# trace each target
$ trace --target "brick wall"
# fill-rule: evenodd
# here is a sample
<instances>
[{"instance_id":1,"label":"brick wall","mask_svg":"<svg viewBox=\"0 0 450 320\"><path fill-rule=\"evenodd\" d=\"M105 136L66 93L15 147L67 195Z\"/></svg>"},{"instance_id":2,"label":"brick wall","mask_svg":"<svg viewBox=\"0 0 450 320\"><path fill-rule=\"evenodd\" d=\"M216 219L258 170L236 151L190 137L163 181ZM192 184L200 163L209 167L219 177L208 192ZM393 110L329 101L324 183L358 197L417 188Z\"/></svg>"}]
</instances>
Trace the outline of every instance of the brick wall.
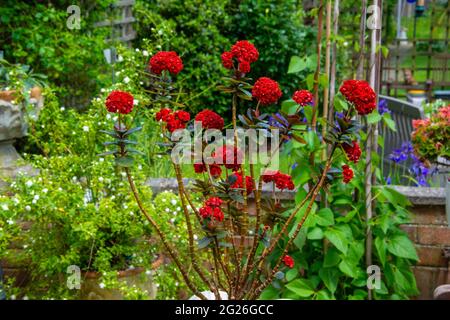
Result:
<instances>
[{"instance_id":1,"label":"brick wall","mask_svg":"<svg viewBox=\"0 0 450 320\"><path fill-rule=\"evenodd\" d=\"M444 205L422 205L418 204L409 209L413 212L412 222L402 227L408 234L411 240L415 243L420 260L414 268L414 272L416 276L417 285L420 291L420 295L416 299L432 299L434 290L438 286L444 284L450 284L449 259L445 257L444 250L450 248L450 229L448 226Z\"/></svg>"}]
</instances>

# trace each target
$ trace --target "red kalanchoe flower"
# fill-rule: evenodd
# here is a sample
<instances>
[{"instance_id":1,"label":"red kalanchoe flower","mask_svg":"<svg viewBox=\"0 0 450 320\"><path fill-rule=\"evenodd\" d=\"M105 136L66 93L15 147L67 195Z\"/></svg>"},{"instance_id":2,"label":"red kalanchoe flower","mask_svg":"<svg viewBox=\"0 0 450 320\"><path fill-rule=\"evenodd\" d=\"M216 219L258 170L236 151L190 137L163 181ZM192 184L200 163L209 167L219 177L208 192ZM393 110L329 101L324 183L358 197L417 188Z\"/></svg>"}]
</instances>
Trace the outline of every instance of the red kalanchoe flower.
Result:
<instances>
[{"instance_id":1,"label":"red kalanchoe flower","mask_svg":"<svg viewBox=\"0 0 450 320\"><path fill-rule=\"evenodd\" d=\"M205 205L207 206L214 207L220 207L222 205L223 201L223 200L217 197L210 197L209 199L205 201Z\"/></svg>"},{"instance_id":2,"label":"red kalanchoe flower","mask_svg":"<svg viewBox=\"0 0 450 320\"><path fill-rule=\"evenodd\" d=\"M244 188L242 175L238 172L234 172L233 174L236 180L234 182L230 187L233 189L240 189ZM249 194L255 190L255 187L253 179L249 176L246 176L246 186L247 194Z\"/></svg>"},{"instance_id":3,"label":"red kalanchoe flower","mask_svg":"<svg viewBox=\"0 0 450 320\"><path fill-rule=\"evenodd\" d=\"M132 95L129 93L117 90L115 90L110 93L107 98L105 104L108 111L114 113L127 114L131 112L133 108L133 103L134 99Z\"/></svg>"},{"instance_id":4,"label":"red kalanchoe flower","mask_svg":"<svg viewBox=\"0 0 450 320\"><path fill-rule=\"evenodd\" d=\"M237 58L239 62L245 61L249 63L252 63L257 61L259 56L259 53L255 46L246 40L241 40L243 41L238 41L232 46L231 51L233 57Z\"/></svg>"},{"instance_id":5,"label":"red kalanchoe flower","mask_svg":"<svg viewBox=\"0 0 450 320\"><path fill-rule=\"evenodd\" d=\"M344 95L347 100L355 106L355 108L360 115L366 115L370 113L376 109L376 95L374 91L366 81L362 80L345 80L339 91Z\"/></svg>"},{"instance_id":6,"label":"red kalanchoe flower","mask_svg":"<svg viewBox=\"0 0 450 320\"><path fill-rule=\"evenodd\" d=\"M248 61L242 61L240 62L239 63L239 64L238 68L240 72L245 73L249 73L251 69L250 64Z\"/></svg>"},{"instance_id":7,"label":"red kalanchoe flower","mask_svg":"<svg viewBox=\"0 0 450 320\"><path fill-rule=\"evenodd\" d=\"M190 114L188 112L181 110L179 110L174 113L175 118L183 122L188 122L190 119Z\"/></svg>"},{"instance_id":8,"label":"red kalanchoe flower","mask_svg":"<svg viewBox=\"0 0 450 320\"><path fill-rule=\"evenodd\" d=\"M412 120L412 125L414 129L416 129L420 127L429 125L430 121L430 119L428 118L424 119L418 119Z\"/></svg>"},{"instance_id":9,"label":"red kalanchoe flower","mask_svg":"<svg viewBox=\"0 0 450 320\"><path fill-rule=\"evenodd\" d=\"M349 166L345 164L345 165L342 166L343 182L347 184L348 183L351 181L354 176L354 172L353 171Z\"/></svg>"},{"instance_id":10,"label":"red kalanchoe flower","mask_svg":"<svg viewBox=\"0 0 450 320\"><path fill-rule=\"evenodd\" d=\"M213 214L212 214L214 219L220 222L222 222L224 218L224 214L220 208L218 207L214 207L213 210Z\"/></svg>"},{"instance_id":11,"label":"red kalanchoe flower","mask_svg":"<svg viewBox=\"0 0 450 320\"><path fill-rule=\"evenodd\" d=\"M213 213L213 208L208 206L203 206L203 207L199 209L199 213L202 218L204 219L210 217Z\"/></svg>"},{"instance_id":12,"label":"red kalanchoe flower","mask_svg":"<svg viewBox=\"0 0 450 320\"><path fill-rule=\"evenodd\" d=\"M311 92L307 90L297 90L299 91L295 91L293 95L293 100L298 104L302 106L305 106L311 104L313 100L313 96Z\"/></svg>"},{"instance_id":13,"label":"red kalanchoe flower","mask_svg":"<svg viewBox=\"0 0 450 320\"><path fill-rule=\"evenodd\" d=\"M149 63L151 71L159 76L165 69L169 72L174 75L178 74L183 68L183 64L181 59L176 52L172 51L160 51L151 58Z\"/></svg>"},{"instance_id":14,"label":"red kalanchoe flower","mask_svg":"<svg viewBox=\"0 0 450 320\"><path fill-rule=\"evenodd\" d=\"M347 143L345 143L343 144L343 148L346 153L348 159L353 162L356 163L358 162L361 155L361 150L359 144L358 145L357 141L353 141L351 145Z\"/></svg>"},{"instance_id":15,"label":"red kalanchoe flower","mask_svg":"<svg viewBox=\"0 0 450 320\"><path fill-rule=\"evenodd\" d=\"M230 145L226 145L221 148L219 148L214 156L214 160L216 164L220 164L225 166L226 168L231 169L235 171L239 170L241 165L243 162L243 155L241 151L236 147Z\"/></svg>"},{"instance_id":16,"label":"red kalanchoe flower","mask_svg":"<svg viewBox=\"0 0 450 320\"><path fill-rule=\"evenodd\" d=\"M288 267L292 269L294 266L294 262L293 258L288 255L285 255L282 260L283 263Z\"/></svg>"},{"instance_id":17,"label":"red kalanchoe flower","mask_svg":"<svg viewBox=\"0 0 450 320\"><path fill-rule=\"evenodd\" d=\"M196 121L202 122L202 127L206 129L215 129L222 130L224 126L224 119L219 115L211 110L205 109L197 114L195 118L195 122Z\"/></svg>"},{"instance_id":18,"label":"red kalanchoe flower","mask_svg":"<svg viewBox=\"0 0 450 320\"><path fill-rule=\"evenodd\" d=\"M168 119L168 117L172 112L172 110L167 108L163 108L157 113L156 114L156 120L159 121L165 121L165 123Z\"/></svg>"},{"instance_id":19,"label":"red kalanchoe flower","mask_svg":"<svg viewBox=\"0 0 450 320\"><path fill-rule=\"evenodd\" d=\"M219 165L215 164L210 164L209 167L210 172L212 177L217 178L222 174L222 170ZM203 163L194 164L194 171L197 173L202 173L207 172L207 169L205 164Z\"/></svg>"},{"instance_id":20,"label":"red kalanchoe flower","mask_svg":"<svg viewBox=\"0 0 450 320\"><path fill-rule=\"evenodd\" d=\"M280 171L266 171L262 176L262 178L265 183L274 182L276 187L281 190L287 189L290 190L294 190L295 187L293 183L292 178L290 175L281 173Z\"/></svg>"},{"instance_id":21,"label":"red kalanchoe flower","mask_svg":"<svg viewBox=\"0 0 450 320\"><path fill-rule=\"evenodd\" d=\"M223 66L227 69L232 69L233 67L233 54L230 52L224 52L221 56Z\"/></svg>"},{"instance_id":22,"label":"red kalanchoe flower","mask_svg":"<svg viewBox=\"0 0 450 320\"><path fill-rule=\"evenodd\" d=\"M252 90L252 96L256 99L263 105L267 105L272 104L277 102L282 95L280 88L277 82L267 77L260 77L255 83Z\"/></svg>"}]
</instances>

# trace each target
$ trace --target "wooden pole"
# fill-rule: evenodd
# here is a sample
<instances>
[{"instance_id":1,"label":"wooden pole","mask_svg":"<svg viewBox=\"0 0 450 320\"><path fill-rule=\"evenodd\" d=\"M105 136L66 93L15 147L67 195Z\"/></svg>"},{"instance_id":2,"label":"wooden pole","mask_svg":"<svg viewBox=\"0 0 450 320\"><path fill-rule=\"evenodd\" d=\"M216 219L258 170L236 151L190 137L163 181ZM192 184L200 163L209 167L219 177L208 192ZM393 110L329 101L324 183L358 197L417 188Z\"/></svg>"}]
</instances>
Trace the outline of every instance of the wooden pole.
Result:
<instances>
[{"instance_id":1,"label":"wooden pole","mask_svg":"<svg viewBox=\"0 0 450 320\"><path fill-rule=\"evenodd\" d=\"M333 41L332 50L332 58L330 74L330 88L329 93L330 91L329 104L330 108L328 118L329 122L332 122L334 118L333 116L334 110L334 101L336 86L336 68L337 52L337 48L336 41ZM335 38L338 33L339 8L339 0L335 0L334 4L333 17L333 34Z\"/></svg>"},{"instance_id":2,"label":"wooden pole","mask_svg":"<svg viewBox=\"0 0 450 320\"><path fill-rule=\"evenodd\" d=\"M328 83L328 88L324 88L323 105L323 117L328 120L329 116L328 113L329 111L329 93L330 87L329 83L330 79L330 62L331 40L331 27L332 5L332 0L327 0L326 9L326 45L325 68L325 73ZM327 130L326 122L322 127L322 137L324 138L326 134ZM327 159L327 148L325 148L323 154L323 159Z\"/></svg>"},{"instance_id":3,"label":"wooden pole","mask_svg":"<svg viewBox=\"0 0 450 320\"><path fill-rule=\"evenodd\" d=\"M359 55L357 63L357 67L356 78L359 79L363 79L364 73L364 62L365 42L365 38L366 18L366 14L367 0L362 0L361 14L360 27L359 48Z\"/></svg>"}]
</instances>

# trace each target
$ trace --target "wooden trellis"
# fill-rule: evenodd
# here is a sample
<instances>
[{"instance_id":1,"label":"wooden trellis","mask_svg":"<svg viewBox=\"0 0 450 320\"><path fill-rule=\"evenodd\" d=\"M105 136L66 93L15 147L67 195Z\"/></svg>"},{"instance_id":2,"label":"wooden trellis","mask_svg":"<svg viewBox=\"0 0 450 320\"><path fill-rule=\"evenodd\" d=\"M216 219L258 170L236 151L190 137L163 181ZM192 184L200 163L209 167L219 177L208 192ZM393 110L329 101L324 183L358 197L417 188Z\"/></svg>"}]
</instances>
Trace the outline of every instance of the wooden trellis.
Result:
<instances>
[{"instance_id":1,"label":"wooden trellis","mask_svg":"<svg viewBox=\"0 0 450 320\"><path fill-rule=\"evenodd\" d=\"M99 22L94 25L97 27L111 27L111 36L106 41L119 41L131 46L131 41L136 38L136 33L132 25L136 20L132 14L132 10L135 0L121 0L113 4L111 8L110 16L110 20Z\"/></svg>"}]
</instances>

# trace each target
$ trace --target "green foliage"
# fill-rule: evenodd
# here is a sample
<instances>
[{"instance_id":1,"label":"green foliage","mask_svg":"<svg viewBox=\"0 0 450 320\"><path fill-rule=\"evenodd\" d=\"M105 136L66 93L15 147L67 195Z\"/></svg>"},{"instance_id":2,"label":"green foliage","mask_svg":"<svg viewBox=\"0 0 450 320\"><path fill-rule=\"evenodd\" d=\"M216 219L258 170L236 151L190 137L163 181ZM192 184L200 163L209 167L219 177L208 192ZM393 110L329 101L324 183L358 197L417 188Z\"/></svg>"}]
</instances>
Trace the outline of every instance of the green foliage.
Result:
<instances>
[{"instance_id":1,"label":"green foliage","mask_svg":"<svg viewBox=\"0 0 450 320\"><path fill-rule=\"evenodd\" d=\"M373 234L373 264L381 268L381 287L374 290L374 299L405 299L418 293L411 267L418 259L415 248L405 232L400 229L400 225L409 222L409 213L405 208L410 204L405 197L387 186L377 186L373 188L374 208L374 218L367 222L365 218L364 175L365 161L364 152L358 164L352 166L356 175L349 184L342 183L340 172L341 165L347 162L343 152L338 149L336 157L327 177L329 182L327 196L328 205L324 206L323 201L317 201L318 209L311 212L289 253L295 260L294 269L287 271L285 276L275 280L261 295L262 299L284 298L293 299L367 299L367 281L370 274L366 273L365 250L366 227L370 224ZM282 161L299 164L292 172L293 178L299 187L295 200L297 205L304 199L306 186L317 177L317 168L323 167L323 162L319 157L315 157L315 166L310 166L310 152L320 154L324 144L315 142L314 134L310 131L302 134L305 144L291 140L285 144ZM375 158L372 165L376 168L379 164L379 158ZM298 212L297 223L303 215L304 209ZM275 252L273 256L275 261L282 252ZM362 146L366 135L362 135ZM297 226L295 222L290 232Z\"/></svg>"},{"instance_id":2,"label":"green foliage","mask_svg":"<svg viewBox=\"0 0 450 320\"><path fill-rule=\"evenodd\" d=\"M46 74L50 83L57 86L64 106L78 107L87 105L94 94L107 79L104 75L107 67L103 55L105 44L104 40L110 31L106 28L94 28L93 24L106 18L104 14L111 0L100 0L92 1L87 5L81 5L81 29L69 29L66 23L68 19L67 7L73 3L69 1L50 1L30 4L29 2L7 0L2 3L0 10L0 19L2 26L0 30L0 46L4 52L4 58L11 62L29 65L35 72Z\"/></svg>"}]
</instances>

